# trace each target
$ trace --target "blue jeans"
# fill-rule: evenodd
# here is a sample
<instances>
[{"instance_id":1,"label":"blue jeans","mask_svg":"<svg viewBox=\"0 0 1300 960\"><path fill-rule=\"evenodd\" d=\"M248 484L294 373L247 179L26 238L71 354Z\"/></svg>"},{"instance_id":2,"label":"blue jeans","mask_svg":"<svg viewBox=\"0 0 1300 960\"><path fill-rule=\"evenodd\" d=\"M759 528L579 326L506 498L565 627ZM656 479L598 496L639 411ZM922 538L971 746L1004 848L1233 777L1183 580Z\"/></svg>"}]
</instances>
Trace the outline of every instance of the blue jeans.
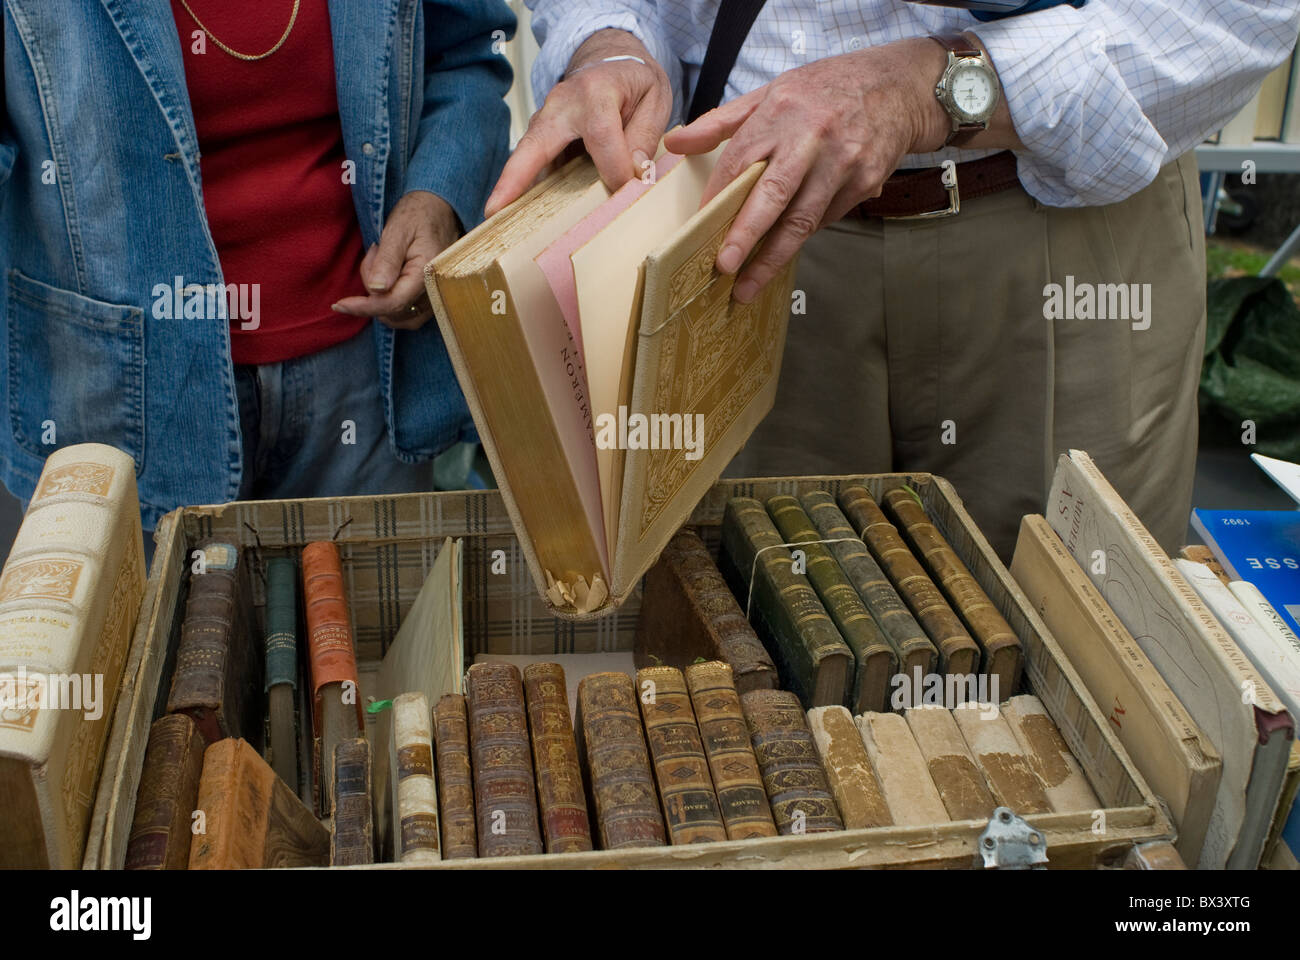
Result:
<instances>
[{"instance_id":1,"label":"blue jeans","mask_svg":"<svg viewBox=\"0 0 1300 960\"><path fill-rule=\"evenodd\" d=\"M433 462L408 464L397 460L389 445L372 334L368 326L352 339L321 352L277 363L234 367L241 422L244 464L238 499L272 499L425 492L435 489Z\"/></svg>"}]
</instances>

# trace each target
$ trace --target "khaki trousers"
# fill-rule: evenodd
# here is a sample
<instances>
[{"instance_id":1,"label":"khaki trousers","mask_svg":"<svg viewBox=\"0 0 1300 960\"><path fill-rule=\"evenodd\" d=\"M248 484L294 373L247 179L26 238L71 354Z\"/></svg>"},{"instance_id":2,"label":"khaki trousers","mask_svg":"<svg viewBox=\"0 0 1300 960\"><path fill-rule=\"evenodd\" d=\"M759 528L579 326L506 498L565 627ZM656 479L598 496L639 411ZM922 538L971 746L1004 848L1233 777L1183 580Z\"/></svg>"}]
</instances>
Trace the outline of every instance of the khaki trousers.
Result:
<instances>
[{"instance_id":1,"label":"khaki trousers","mask_svg":"<svg viewBox=\"0 0 1300 960\"><path fill-rule=\"evenodd\" d=\"M1116 205L1077 209L1045 208L1019 188L965 203L955 217L925 221L844 220L817 233L804 248L795 286L806 293L806 315L792 315L776 406L725 472L732 477L926 471L948 478L998 553L1009 560L1022 514L1043 512L1057 456L1070 448L1086 450L1167 551L1185 543L1197 445L1197 391L1205 331L1205 257L1196 162L1190 153L1165 167L1147 189ZM1045 285L1066 283L1148 285L1149 329L1135 329L1130 319L1045 319Z\"/></svg>"}]
</instances>

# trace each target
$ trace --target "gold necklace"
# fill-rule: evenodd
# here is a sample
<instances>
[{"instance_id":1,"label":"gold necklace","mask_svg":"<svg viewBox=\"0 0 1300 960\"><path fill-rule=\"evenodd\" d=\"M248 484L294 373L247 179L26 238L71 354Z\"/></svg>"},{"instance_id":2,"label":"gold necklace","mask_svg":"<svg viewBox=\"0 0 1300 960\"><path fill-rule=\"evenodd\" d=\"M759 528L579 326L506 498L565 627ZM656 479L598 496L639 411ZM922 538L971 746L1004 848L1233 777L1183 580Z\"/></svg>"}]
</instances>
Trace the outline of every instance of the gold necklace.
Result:
<instances>
[{"instance_id":1,"label":"gold necklace","mask_svg":"<svg viewBox=\"0 0 1300 960\"><path fill-rule=\"evenodd\" d=\"M186 0L180 0L181 4L194 21L203 31L221 50L234 57L246 61L256 61L264 59L275 53L286 41L294 25L299 9L300 0L295 0L288 25L279 39L271 48L262 54L254 55L244 54L233 49L218 39L198 18Z\"/></svg>"}]
</instances>

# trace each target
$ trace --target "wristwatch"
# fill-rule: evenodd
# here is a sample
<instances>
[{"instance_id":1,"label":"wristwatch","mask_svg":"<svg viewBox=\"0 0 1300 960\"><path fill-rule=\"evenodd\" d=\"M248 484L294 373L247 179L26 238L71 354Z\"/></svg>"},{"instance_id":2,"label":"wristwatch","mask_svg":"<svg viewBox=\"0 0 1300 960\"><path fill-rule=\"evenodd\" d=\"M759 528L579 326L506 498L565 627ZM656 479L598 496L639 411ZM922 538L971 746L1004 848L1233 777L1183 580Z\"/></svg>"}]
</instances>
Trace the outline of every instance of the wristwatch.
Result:
<instances>
[{"instance_id":1,"label":"wristwatch","mask_svg":"<svg viewBox=\"0 0 1300 960\"><path fill-rule=\"evenodd\" d=\"M948 51L948 63L935 88L935 95L952 119L952 132L943 145L961 147L980 132L986 130L998 104L999 86L997 75L984 52L961 35L933 35L932 38Z\"/></svg>"}]
</instances>

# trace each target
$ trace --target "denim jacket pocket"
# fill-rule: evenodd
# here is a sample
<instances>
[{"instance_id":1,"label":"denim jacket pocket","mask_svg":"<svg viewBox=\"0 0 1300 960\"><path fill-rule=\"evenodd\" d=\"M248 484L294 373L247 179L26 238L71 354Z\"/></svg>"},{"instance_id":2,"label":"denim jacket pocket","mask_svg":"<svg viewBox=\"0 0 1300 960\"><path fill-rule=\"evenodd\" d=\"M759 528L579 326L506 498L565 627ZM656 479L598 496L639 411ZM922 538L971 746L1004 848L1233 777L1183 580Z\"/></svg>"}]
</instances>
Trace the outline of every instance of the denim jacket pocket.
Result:
<instances>
[{"instance_id":1,"label":"denim jacket pocket","mask_svg":"<svg viewBox=\"0 0 1300 960\"><path fill-rule=\"evenodd\" d=\"M42 459L58 446L91 441L110 444L133 456L138 474L143 470L145 443L144 402L144 311L138 307L106 303L36 281L15 270L8 271L8 400L11 428L16 445Z\"/></svg>"}]
</instances>

